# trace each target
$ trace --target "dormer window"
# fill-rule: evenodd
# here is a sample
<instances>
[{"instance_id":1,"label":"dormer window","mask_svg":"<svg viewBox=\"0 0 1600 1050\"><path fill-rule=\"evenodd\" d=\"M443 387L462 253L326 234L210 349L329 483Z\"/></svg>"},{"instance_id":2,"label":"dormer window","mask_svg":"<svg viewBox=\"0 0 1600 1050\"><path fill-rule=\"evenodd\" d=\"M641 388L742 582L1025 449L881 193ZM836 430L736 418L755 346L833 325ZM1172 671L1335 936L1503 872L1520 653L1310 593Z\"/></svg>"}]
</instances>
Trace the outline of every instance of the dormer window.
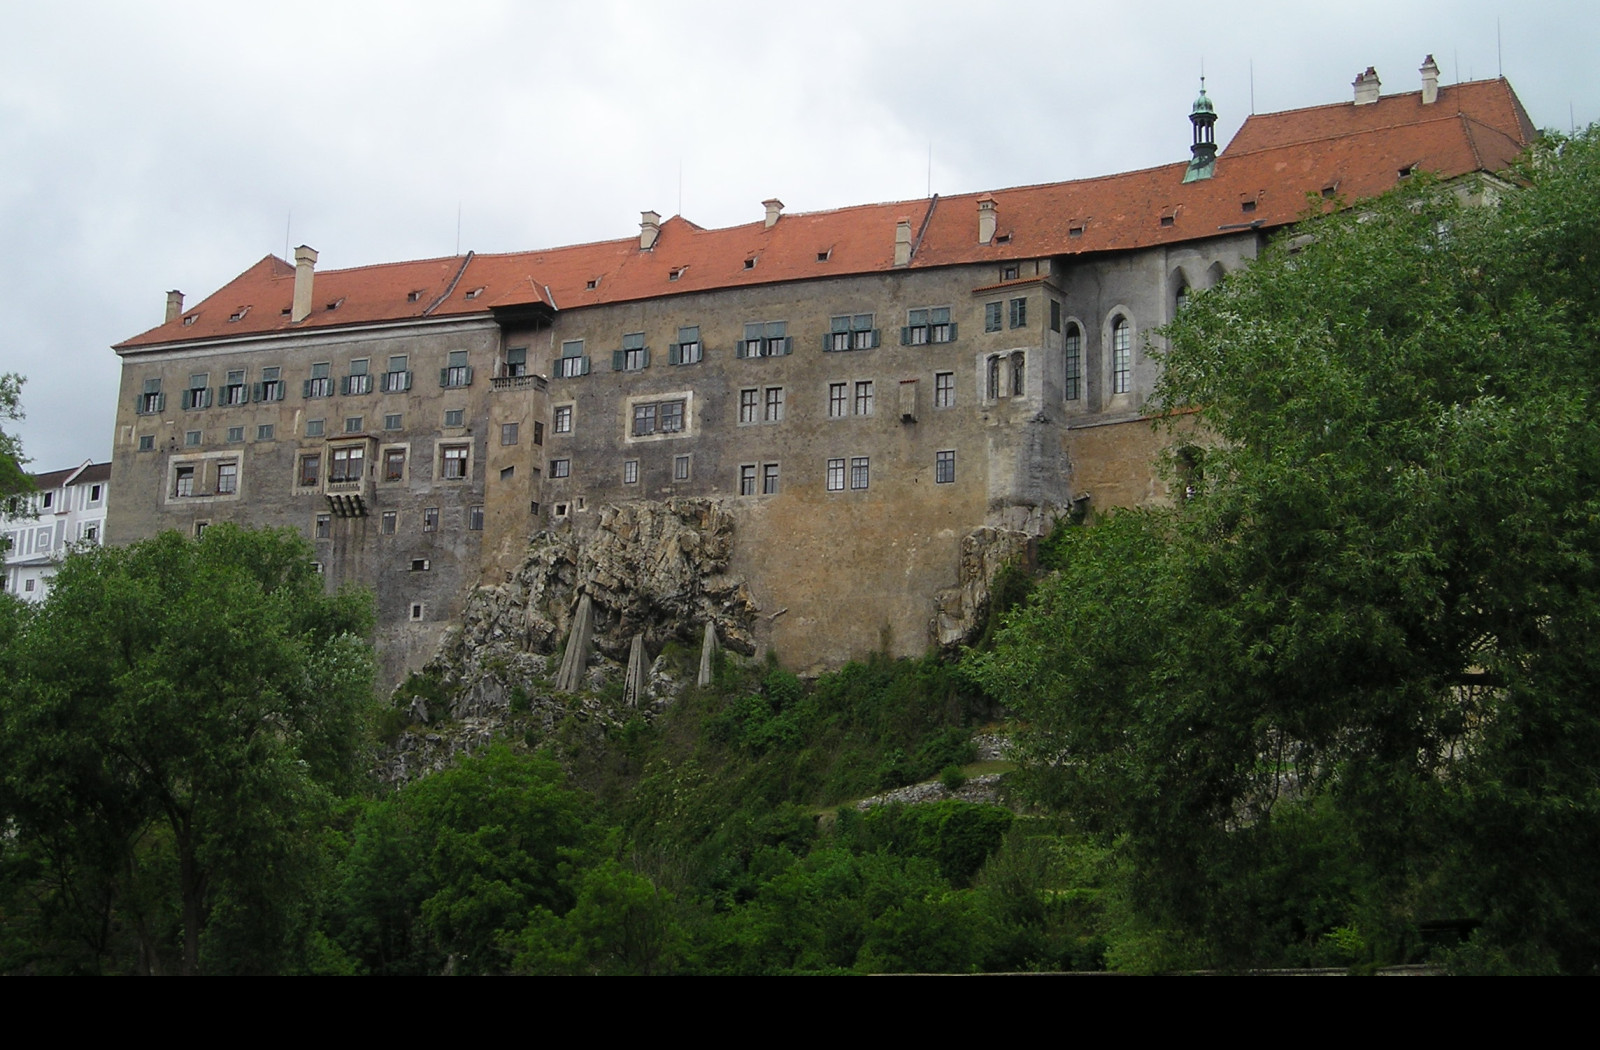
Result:
<instances>
[{"instance_id":1,"label":"dormer window","mask_svg":"<svg viewBox=\"0 0 1600 1050\"><path fill-rule=\"evenodd\" d=\"M1008 244L1012 239L1012 234L1008 233L997 235L993 241L997 244Z\"/></svg>"},{"instance_id":2,"label":"dormer window","mask_svg":"<svg viewBox=\"0 0 1600 1050\"><path fill-rule=\"evenodd\" d=\"M188 315L183 318L183 325L188 326L194 324L198 317L198 313Z\"/></svg>"},{"instance_id":3,"label":"dormer window","mask_svg":"<svg viewBox=\"0 0 1600 1050\"><path fill-rule=\"evenodd\" d=\"M1256 210L1257 202L1253 199L1248 199L1241 202L1241 208L1242 212L1247 214L1252 213Z\"/></svg>"},{"instance_id":4,"label":"dormer window","mask_svg":"<svg viewBox=\"0 0 1600 1050\"><path fill-rule=\"evenodd\" d=\"M339 308L345 300L345 297L341 297L326 304L325 310L329 311L333 311Z\"/></svg>"},{"instance_id":5,"label":"dormer window","mask_svg":"<svg viewBox=\"0 0 1600 1050\"><path fill-rule=\"evenodd\" d=\"M586 290L596 290L602 278L597 277L586 281Z\"/></svg>"},{"instance_id":6,"label":"dormer window","mask_svg":"<svg viewBox=\"0 0 1600 1050\"><path fill-rule=\"evenodd\" d=\"M470 300L476 299L485 291L484 287L479 287L465 292L465 299Z\"/></svg>"},{"instance_id":7,"label":"dormer window","mask_svg":"<svg viewBox=\"0 0 1600 1050\"><path fill-rule=\"evenodd\" d=\"M672 269L669 273L669 281L678 281L686 273L687 267L679 267Z\"/></svg>"},{"instance_id":8,"label":"dormer window","mask_svg":"<svg viewBox=\"0 0 1600 1050\"><path fill-rule=\"evenodd\" d=\"M250 306L242 306L229 316L229 322L237 322L243 319L249 311Z\"/></svg>"},{"instance_id":9,"label":"dormer window","mask_svg":"<svg viewBox=\"0 0 1600 1050\"><path fill-rule=\"evenodd\" d=\"M831 248L817 252L816 262L827 262L831 260Z\"/></svg>"},{"instance_id":10,"label":"dormer window","mask_svg":"<svg viewBox=\"0 0 1600 1050\"><path fill-rule=\"evenodd\" d=\"M413 290L407 294L407 301L412 303L419 301L422 295L422 290Z\"/></svg>"},{"instance_id":11,"label":"dormer window","mask_svg":"<svg viewBox=\"0 0 1600 1050\"><path fill-rule=\"evenodd\" d=\"M756 257L752 256L745 259L744 262L744 269L749 270L753 269L756 264Z\"/></svg>"}]
</instances>

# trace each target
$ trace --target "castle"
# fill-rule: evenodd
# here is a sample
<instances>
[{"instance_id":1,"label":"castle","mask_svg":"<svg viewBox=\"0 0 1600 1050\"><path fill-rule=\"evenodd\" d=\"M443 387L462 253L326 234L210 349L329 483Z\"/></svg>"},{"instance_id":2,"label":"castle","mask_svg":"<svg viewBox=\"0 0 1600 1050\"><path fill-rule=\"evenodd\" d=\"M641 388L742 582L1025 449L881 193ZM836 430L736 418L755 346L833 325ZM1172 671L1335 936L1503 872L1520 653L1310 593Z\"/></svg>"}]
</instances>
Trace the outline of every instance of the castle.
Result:
<instances>
[{"instance_id":1,"label":"castle","mask_svg":"<svg viewBox=\"0 0 1600 1050\"><path fill-rule=\"evenodd\" d=\"M475 586L503 586L540 542L579 543L646 505L717 518L726 546L715 567L724 606L737 591L748 643L805 670L880 650L909 655L958 640L973 626L991 571L1070 508L1130 505L1169 498L1152 464L1166 442L1143 410L1159 366L1149 351L1186 296L1251 263L1268 237L1320 201L1353 202L1382 193L1416 172L1432 172L1474 193L1493 185L1535 136L1527 114L1504 79L1441 86L1430 56L1418 91L1384 96L1371 68L1356 78L1353 101L1251 117L1220 155L1213 138L1215 112L1203 89L1192 110L1190 158L1161 167L1077 181L789 215L775 198L756 222L720 230L644 211L636 237L539 251L432 259L317 272L315 250L297 248L293 264L269 255L192 308L171 291L164 323L115 346L123 369L111 480L119 495L107 527L116 542L223 521L299 528L311 541L330 582L366 585L378 595L379 645L391 677L427 658ZM667 623L651 637L699 638L699 624Z\"/></svg>"}]
</instances>

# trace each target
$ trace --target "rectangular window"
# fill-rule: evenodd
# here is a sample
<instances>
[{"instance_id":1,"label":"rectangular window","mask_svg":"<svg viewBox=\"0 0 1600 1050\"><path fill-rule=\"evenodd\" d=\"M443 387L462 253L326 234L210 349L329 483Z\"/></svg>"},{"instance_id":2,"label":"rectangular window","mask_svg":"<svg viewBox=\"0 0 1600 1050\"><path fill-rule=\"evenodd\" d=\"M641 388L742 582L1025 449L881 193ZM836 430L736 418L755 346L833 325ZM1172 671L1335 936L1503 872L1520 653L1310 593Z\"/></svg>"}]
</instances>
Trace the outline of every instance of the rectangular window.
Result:
<instances>
[{"instance_id":1,"label":"rectangular window","mask_svg":"<svg viewBox=\"0 0 1600 1050\"><path fill-rule=\"evenodd\" d=\"M393 511L386 511L381 514L381 520L380 532L384 535L392 535L396 533L397 529L397 512Z\"/></svg>"},{"instance_id":2,"label":"rectangular window","mask_svg":"<svg viewBox=\"0 0 1600 1050\"><path fill-rule=\"evenodd\" d=\"M154 447L154 435L141 435L138 440L138 447L139 451L153 451Z\"/></svg>"},{"instance_id":3,"label":"rectangular window","mask_svg":"<svg viewBox=\"0 0 1600 1050\"><path fill-rule=\"evenodd\" d=\"M344 388L342 393L350 395L358 395L370 393L372 389L372 377L369 372L370 359L354 359L350 362L349 373L344 379L342 384Z\"/></svg>"},{"instance_id":4,"label":"rectangular window","mask_svg":"<svg viewBox=\"0 0 1600 1050\"><path fill-rule=\"evenodd\" d=\"M1060 332L1062 321L1061 306L1060 302L1052 299L1050 302L1050 330L1056 332Z\"/></svg>"},{"instance_id":5,"label":"rectangular window","mask_svg":"<svg viewBox=\"0 0 1600 1050\"><path fill-rule=\"evenodd\" d=\"M330 483L352 483L360 481L363 477L364 449L360 446L348 446L332 449L329 479Z\"/></svg>"},{"instance_id":6,"label":"rectangular window","mask_svg":"<svg viewBox=\"0 0 1600 1050\"><path fill-rule=\"evenodd\" d=\"M315 538L320 539L327 539L331 537L331 515L327 514L317 514L315 521Z\"/></svg>"},{"instance_id":7,"label":"rectangular window","mask_svg":"<svg viewBox=\"0 0 1600 1050\"><path fill-rule=\"evenodd\" d=\"M997 332L1002 330L1002 302L992 302L985 305L985 332Z\"/></svg>"},{"instance_id":8,"label":"rectangular window","mask_svg":"<svg viewBox=\"0 0 1600 1050\"><path fill-rule=\"evenodd\" d=\"M659 412L660 430L665 433L684 431L686 402L682 400L661 402Z\"/></svg>"},{"instance_id":9,"label":"rectangular window","mask_svg":"<svg viewBox=\"0 0 1600 1050\"><path fill-rule=\"evenodd\" d=\"M191 374L189 381L189 387L184 391L183 404L184 409L199 409L209 407L211 403L211 393L208 387L209 379L209 373Z\"/></svg>"},{"instance_id":10,"label":"rectangular window","mask_svg":"<svg viewBox=\"0 0 1600 1050\"><path fill-rule=\"evenodd\" d=\"M504 376L509 377L519 377L527 375L527 347L520 348L509 348L505 351Z\"/></svg>"},{"instance_id":11,"label":"rectangular window","mask_svg":"<svg viewBox=\"0 0 1600 1050\"><path fill-rule=\"evenodd\" d=\"M468 508L467 523L467 527L469 531L482 531L484 519L484 508L480 505L475 505Z\"/></svg>"},{"instance_id":12,"label":"rectangular window","mask_svg":"<svg viewBox=\"0 0 1600 1050\"><path fill-rule=\"evenodd\" d=\"M869 457L853 457L851 463L850 489L855 490L866 490L869 485Z\"/></svg>"},{"instance_id":13,"label":"rectangular window","mask_svg":"<svg viewBox=\"0 0 1600 1050\"><path fill-rule=\"evenodd\" d=\"M874 400L873 381L856 381L855 386L854 406L855 414L864 416L873 414Z\"/></svg>"},{"instance_id":14,"label":"rectangular window","mask_svg":"<svg viewBox=\"0 0 1600 1050\"><path fill-rule=\"evenodd\" d=\"M159 378L145 380L140 398L137 404L137 410L139 414L155 414L161 412L164 407L164 398L161 392L161 382Z\"/></svg>"},{"instance_id":15,"label":"rectangular window","mask_svg":"<svg viewBox=\"0 0 1600 1050\"><path fill-rule=\"evenodd\" d=\"M778 490L779 465L774 463L763 464L762 485L762 493L766 495L776 494Z\"/></svg>"},{"instance_id":16,"label":"rectangular window","mask_svg":"<svg viewBox=\"0 0 1600 1050\"><path fill-rule=\"evenodd\" d=\"M554 479L562 479L570 477L570 459L557 459L550 462L550 476Z\"/></svg>"},{"instance_id":17,"label":"rectangular window","mask_svg":"<svg viewBox=\"0 0 1600 1050\"><path fill-rule=\"evenodd\" d=\"M383 428L387 431L397 431L402 429L402 414L398 413L389 413L384 415L384 421Z\"/></svg>"},{"instance_id":18,"label":"rectangular window","mask_svg":"<svg viewBox=\"0 0 1600 1050\"><path fill-rule=\"evenodd\" d=\"M331 371L331 363L324 362L311 364L311 378L305 381L303 392L304 398L319 398L328 397L332 394Z\"/></svg>"},{"instance_id":19,"label":"rectangular window","mask_svg":"<svg viewBox=\"0 0 1600 1050\"><path fill-rule=\"evenodd\" d=\"M363 417L358 416L354 417L346 417L344 424L344 432L348 434L360 433L363 428Z\"/></svg>"},{"instance_id":20,"label":"rectangular window","mask_svg":"<svg viewBox=\"0 0 1600 1050\"><path fill-rule=\"evenodd\" d=\"M846 383L829 383L828 417L832 418L842 418L848 414L848 389Z\"/></svg>"},{"instance_id":21,"label":"rectangular window","mask_svg":"<svg viewBox=\"0 0 1600 1050\"><path fill-rule=\"evenodd\" d=\"M686 365L701 362L703 355L703 350L699 326L688 326L678 328L678 342L669 346L669 363Z\"/></svg>"},{"instance_id":22,"label":"rectangular window","mask_svg":"<svg viewBox=\"0 0 1600 1050\"><path fill-rule=\"evenodd\" d=\"M544 432L545 426L542 421L535 421L533 425L534 426L533 435L533 443L537 446L542 446L544 442Z\"/></svg>"},{"instance_id":23,"label":"rectangular window","mask_svg":"<svg viewBox=\"0 0 1600 1050\"><path fill-rule=\"evenodd\" d=\"M742 424L757 422L760 391L756 388L740 390L739 421Z\"/></svg>"},{"instance_id":24,"label":"rectangular window","mask_svg":"<svg viewBox=\"0 0 1600 1050\"><path fill-rule=\"evenodd\" d=\"M652 403L634 405L632 432L634 436L641 436L656 433L657 411L657 405Z\"/></svg>"},{"instance_id":25,"label":"rectangular window","mask_svg":"<svg viewBox=\"0 0 1600 1050\"><path fill-rule=\"evenodd\" d=\"M687 455L681 455L674 458L674 481L687 481L690 477L690 457Z\"/></svg>"},{"instance_id":26,"label":"rectangular window","mask_svg":"<svg viewBox=\"0 0 1600 1050\"><path fill-rule=\"evenodd\" d=\"M955 451L940 451L936 453L936 475L935 480L937 484L944 484L953 483L955 479Z\"/></svg>"},{"instance_id":27,"label":"rectangular window","mask_svg":"<svg viewBox=\"0 0 1600 1050\"><path fill-rule=\"evenodd\" d=\"M382 390L386 393L395 393L407 391L411 388L412 375L408 368L408 355L395 355L389 357L386 370L382 380Z\"/></svg>"},{"instance_id":28,"label":"rectangular window","mask_svg":"<svg viewBox=\"0 0 1600 1050\"><path fill-rule=\"evenodd\" d=\"M402 448L391 448L384 451L384 481L389 482L399 482L404 480L407 450Z\"/></svg>"},{"instance_id":29,"label":"rectangular window","mask_svg":"<svg viewBox=\"0 0 1600 1050\"><path fill-rule=\"evenodd\" d=\"M277 366L269 366L261 368L261 380L258 385L259 395L256 400L267 402L275 402L284 400L284 384L281 379L281 368Z\"/></svg>"},{"instance_id":30,"label":"rectangular window","mask_svg":"<svg viewBox=\"0 0 1600 1050\"><path fill-rule=\"evenodd\" d=\"M468 455L468 447L461 445L448 445L441 448L441 477L446 480L463 480L467 478Z\"/></svg>"},{"instance_id":31,"label":"rectangular window","mask_svg":"<svg viewBox=\"0 0 1600 1050\"><path fill-rule=\"evenodd\" d=\"M223 462L218 465L217 485L216 490L218 495L229 495L236 494L238 490L238 476L239 466L237 462Z\"/></svg>"},{"instance_id":32,"label":"rectangular window","mask_svg":"<svg viewBox=\"0 0 1600 1050\"><path fill-rule=\"evenodd\" d=\"M227 441L230 443L243 442L244 438L244 427L239 426L227 428Z\"/></svg>"},{"instance_id":33,"label":"rectangular window","mask_svg":"<svg viewBox=\"0 0 1600 1050\"><path fill-rule=\"evenodd\" d=\"M446 388L457 388L469 386L472 380L472 370L468 364L468 351L450 351L447 357L447 366L441 370L441 377L440 386Z\"/></svg>"},{"instance_id":34,"label":"rectangular window","mask_svg":"<svg viewBox=\"0 0 1600 1050\"><path fill-rule=\"evenodd\" d=\"M562 343L561 356L556 363L557 376L565 378L578 377L589 374L589 360L583 353L584 345L583 340L570 340Z\"/></svg>"},{"instance_id":35,"label":"rectangular window","mask_svg":"<svg viewBox=\"0 0 1600 1050\"><path fill-rule=\"evenodd\" d=\"M764 422L781 422L783 418L784 402L783 387L767 387L765 391L763 415Z\"/></svg>"},{"instance_id":36,"label":"rectangular window","mask_svg":"<svg viewBox=\"0 0 1600 1050\"><path fill-rule=\"evenodd\" d=\"M1027 326L1027 298L1015 298L1010 301L1010 328L1014 329Z\"/></svg>"},{"instance_id":37,"label":"rectangular window","mask_svg":"<svg viewBox=\"0 0 1600 1050\"><path fill-rule=\"evenodd\" d=\"M747 323L744 327L745 338L738 345L738 356L747 358L779 356L788 354L793 346L786 332L786 322L782 321L769 322Z\"/></svg>"},{"instance_id":38,"label":"rectangular window","mask_svg":"<svg viewBox=\"0 0 1600 1050\"><path fill-rule=\"evenodd\" d=\"M830 351L842 351L868 349L879 345L878 332L873 326L874 315L870 314L838 316L831 318L829 334L823 348Z\"/></svg>"},{"instance_id":39,"label":"rectangular window","mask_svg":"<svg viewBox=\"0 0 1600 1050\"><path fill-rule=\"evenodd\" d=\"M648 367L649 355L645 343L644 333L631 333L623 336L621 349L613 354L613 371L639 371Z\"/></svg>"},{"instance_id":40,"label":"rectangular window","mask_svg":"<svg viewBox=\"0 0 1600 1050\"><path fill-rule=\"evenodd\" d=\"M572 432L573 418L573 406L569 405L555 407L553 418L553 432L557 434L566 434Z\"/></svg>"},{"instance_id":41,"label":"rectangular window","mask_svg":"<svg viewBox=\"0 0 1600 1050\"><path fill-rule=\"evenodd\" d=\"M226 383L222 389L220 401L224 405L241 405L247 403L249 390L245 382L245 370L231 370L226 373Z\"/></svg>"},{"instance_id":42,"label":"rectangular window","mask_svg":"<svg viewBox=\"0 0 1600 1050\"><path fill-rule=\"evenodd\" d=\"M323 436L325 428L325 421L320 419L306 421L305 432L306 437L319 437Z\"/></svg>"},{"instance_id":43,"label":"rectangular window","mask_svg":"<svg viewBox=\"0 0 1600 1050\"><path fill-rule=\"evenodd\" d=\"M932 343L947 343L955 339L955 327L950 321L950 308L929 308L909 311L907 327L902 331L902 345L922 345Z\"/></svg>"},{"instance_id":44,"label":"rectangular window","mask_svg":"<svg viewBox=\"0 0 1600 1050\"><path fill-rule=\"evenodd\" d=\"M298 484L302 487L314 487L319 483L321 458L320 454L303 454L300 458L300 467L298 475Z\"/></svg>"},{"instance_id":45,"label":"rectangular window","mask_svg":"<svg viewBox=\"0 0 1600 1050\"><path fill-rule=\"evenodd\" d=\"M455 410L446 410L444 414L444 426L448 428L461 428L464 424L464 410L459 409Z\"/></svg>"},{"instance_id":46,"label":"rectangular window","mask_svg":"<svg viewBox=\"0 0 1600 1050\"><path fill-rule=\"evenodd\" d=\"M1025 356L1022 352L1016 352L1011 355L1010 360L1013 396L1022 396L1025 392L1026 369Z\"/></svg>"},{"instance_id":47,"label":"rectangular window","mask_svg":"<svg viewBox=\"0 0 1600 1050\"><path fill-rule=\"evenodd\" d=\"M174 495L178 497L190 497L194 495L195 475L195 468L191 466L178 466L175 470L175 482Z\"/></svg>"},{"instance_id":48,"label":"rectangular window","mask_svg":"<svg viewBox=\"0 0 1600 1050\"><path fill-rule=\"evenodd\" d=\"M936 408L945 408L954 406L954 374L950 372L939 372L935 374L934 404Z\"/></svg>"},{"instance_id":49,"label":"rectangular window","mask_svg":"<svg viewBox=\"0 0 1600 1050\"><path fill-rule=\"evenodd\" d=\"M1065 400L1078 400L1082 395L1082 366L1081 331L1076 324L1069 324L1064 339L1065 380L1063 394Z\"/></svg>"},{"instance_id":50,"label":"rectangular window","mask_svg":"<svg viewBox=\"0 0 1600 1050\"><path fill-rule=\"evenodd\" d=\"M757 469L754 464L740 466L739 495L744 496L754 495L756 491L756 473Z\"/></svg>"},{"instance_id":51,"label":"rectangular window","mask_svg":"<svg viewBox=\"0 0 1600 1050\"><path fill-rule=\"evenodd\" d=\"M274 439L275 432L275 428L274 424L260 424L257 429L257 441L269 441Z\"/></svg>"},{"instance_id":52,"label":"rectangular window","mask_svg":"<svg viewBox=\"0 0 1600 1050\"><path fill-rule=\"evenodd\" d=\"M841 458L827 459L826 480L826 490L831 492L836 491L843 491L845 487L845 460Z\"/></svg>"},{"instance_id":53,"label":"rectangular window","mask_svg":"<svg viewBox=\"0 0 1600 1050\"><path fill-rule=\"evenodd\" d=\"M432 532L437 531L439 522L439 507L428 507L423 509L422 526L422 531L427 532Z\"/></svg>"},{"instance_id":54,"label":"rectangular window","mask_svg":"<svg viewBox=\"0 0 1600 1050\"><path fill-rule=\"evenodd\" d=\"M202 441L202 431L194 430L196 431L187 431L185 435L185 447L195 447L200 445Z\"/></svg>"},{"instance_id":55,"label":"rectangular window","mask_svg":"<svg viewBox=\"0 0 1600 1050\"><path fill-rule=\"evenodd\" d=\"M637 484L639 479L639 460L626 460L623 465L623 483L628 485Z\"/></svg>"},{"instance_id":56,"label":"rectangular window","mask_svg":"<svg viewBox=\"0 0 1600 1050\"><path fill-rule=\"evenodd\" d=\"M500 442L502 446L510 446L518 444L519 434L519 425L516 421L501 424L500 433Z\"/></svg>"}]
</instances>

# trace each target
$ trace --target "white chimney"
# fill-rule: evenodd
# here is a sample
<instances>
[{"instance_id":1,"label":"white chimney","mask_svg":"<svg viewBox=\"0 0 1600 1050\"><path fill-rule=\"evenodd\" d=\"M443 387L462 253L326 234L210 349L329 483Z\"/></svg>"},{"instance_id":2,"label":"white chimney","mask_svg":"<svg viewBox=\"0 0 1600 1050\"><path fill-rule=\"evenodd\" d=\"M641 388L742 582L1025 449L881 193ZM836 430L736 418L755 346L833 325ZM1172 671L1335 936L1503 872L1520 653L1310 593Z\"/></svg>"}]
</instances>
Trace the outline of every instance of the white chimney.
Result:
<instances>
[{"instance_id":1,"label":"white chimney","mask_svg":"<svg viewBox=\"0 0 1600 1050\"><path fill-rule=\"evenodd\" d=\"M897 223L895 239L894 265L898 267L909 265L911 257L912 243L911 222L909 218L900 218Z\"/></svg>"},{"instance_id":2,"label":"white chimney","mask_svg":"<svg viewBox=\"0 0 1600 1050\"><path fill-rule=\"evenodd\" d=\"M1381 83L1374 67L1370 66L1353 81L1354 93L1354 104L1359 106L1379 102Z\"/></svg>"},{"instance_id":3,"label":"white chimney","mask_svg":"<svg viewBox=\"0 0 1600 1050\"><path fill-rule=\"evenodd\" d=\"M765 227L770 229L776 224L785 206L782 201L775 198L763 202L765 210Z\"/></svg>"},{"instance_id":4,"label":"white chimney","mask_svg":"<svg viewBox=\"0 0 1600 1050\"><path fill-rule=\"evenodd\" d=\"M1427 105L1433 104L1437 101L1438 91L1439 70L1433 56L1429 53L1420 68L1422 79L1422 104Z\"/></svg>"},{"instance_id":5,"label":"white chimney","mask_svg":"<svg viewBox=\"0 0 1600 1050\"><path fill-rule=\"evenodd\" d=\"M653 211L641 211L640 232L640 250L651 250L659 235L660 229L660 215Z\"/></svg>"},{"instance_id":6,"label":"white chimney","mask_svg":"<svg viewBox=\"0 0 1600 1050\"><path fill-rule=\"evenodd\" d=\"M992 197L986 196L978 201L979 215L978 220L978 241L985 244L990 243L994 237L997 226L997 220L996 203Z\"/></svg>"},{"instance_id":7,"label":"white chimney","mask_svg":"<svg viewBox=\"0 0 1600 1050\"><path fill-rule=\"evenodd\" d=\"M296 323L305 319L311 313L312 305L314 266L318 257L317 251L302 244L295 249L295 263L296 267L291 320Z\"/></svg>"},{"instance_id":8,"label":"white chimney","mask_svg":"<svg viewBox=\"0 0 1600 1050\"><path fill-rule=\"evenodd\" d=\"M167 292L165 316L165 323L170 323L178 319L182 314L184 297L182 292L178 290L172 290Z\"/></svg>"}]
</instances>

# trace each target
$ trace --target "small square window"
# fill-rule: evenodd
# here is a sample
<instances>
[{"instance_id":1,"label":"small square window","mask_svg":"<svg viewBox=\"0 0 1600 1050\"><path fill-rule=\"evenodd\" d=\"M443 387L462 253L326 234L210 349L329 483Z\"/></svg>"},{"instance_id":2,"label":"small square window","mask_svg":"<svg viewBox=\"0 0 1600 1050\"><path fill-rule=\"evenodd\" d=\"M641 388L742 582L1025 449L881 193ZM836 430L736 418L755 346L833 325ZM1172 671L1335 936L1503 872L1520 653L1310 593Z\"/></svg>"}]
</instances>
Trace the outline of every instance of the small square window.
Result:
<instances>
[{"instance_id":1,"label":"small square window","mask_svg":"<svg viewBox=\"0 0 1600 1050\"><path fill-rule=\"evenodd\" d=\"M227 428L227 441L230 443L236 443L243 442L244 438L244 429L241 425Z\"/></svg>"},{"instance_id":2,"label":"small square window","mask_svg":"<svg viewBox=\"0 0 1600 1050\"><path fill-rule=\"evenodd\" d=\"M458 409L454 410L446 410L444 414L444 426L448 428L458 428L464 426L464 410Z\"/></svg>"},{"instance_id":3,"label":"small square window","mask_svg":"<svg viewBox=\"0 0 1600 1050\"><path fill-rule=\"evenodd\" d=\"M391 413L384 416L384 430L389 431L397 431L402 429L402 414L398 413Z\"/></svg>"},{"instance_id":4,"label":"small square window","mask_svg":"<svg viewBox=\"0 0 1600 1050\"><path fill-rule=\"evenodd\" d=\"M429 571L430 567L430 559L422 558L411 559L410 566L410 571L415 572L422 572Z\"/></svg>"},{"instance_id":5,"label":"small square window","mask_svg":"<svg viewBox=\"0 0 1600 1050\"><path fill-rule=\"evenodd\" d=\"M315 419L306 421L305 430L306 437L319 437L324 435L325 425L325 421L321 419Z\"/></svg>"},{"instance_id":6,"label":"small square window","mask_svg":"<svg viewBox=\"0 0 1600 1050\"><path fill-rule=\"evenodd\" d=\"M347 417L344 422L344 431L347 433L359 433L362 431L363 417Z\"/></svg>"},{"instance_id":7,"label":"small square window","mask_svg":"<svg viewBox=\"0 0 1600 1050\"><path fill-rule=\"evenodd\" d=\"M392 535L396 533L397 529L397 512L393 511L386 511L382 513L380 521L380 533L384 535Z\"/></svg>"},{"instance_id":8,"label":"small square window","mask_svg":"<svg viewBox=\"0 0 1600 1050\"><path fill-rule=\"evenodd\" d=\"M138 447L139 451L152 451L154 448L154 435L141 435L138 440Z\"/></svg>"},{"instance_id":9,"label":"small square window","mask_svg":"<svg viewBox=\"0 0 1600 1050\"><path fill-rule=\"evenodd\" d=\"M675 456L674 465L674 481L687 481L690 477L690 456L686 455Z\"/></svg>"},{"instance_id":10,"label":"small square window","mask_svg":"<svg viewBox=\"0 0 1600 1050\"><path fill-rule=\"evenodd\" d=\"M936 475L935 480L937 484L944 484L953 483L955 479L955 451L940 451L936 453Z\"/></svg>"},{"instance_id":11,"label":"small square window","mask_svg":"<svg viewBox=\"0 0 1600 1050\"><path fill-rule=\"evenodd\" d=\"M275 429L274 424L260 424L257 429L257 441L269 441L274 439Z\"/></svg>"},{"instance_id":12,"label":"small square window","mask_svg":"<svg viewBox=\"0 0 1600 1050\"><path fill-rule=\"evenodd\" d=\"M515 422L510 422L501 424L500 433L500 442L502 446L509 446L518 444L519 430L519 424Z\"/></svg>"},{"instance_id":13,"label":"small square window","mask_svg":"<svg viewBox=\"0 0 1600 1050\"><path fill-rule=\"evenodd\" d=\"M510 465L501 469L499 473L499 478L502 482L509 481L514 479L516 469L515 465Z\"/></svg>"},{"instance_id":14,"label":"small square window","mask_svg":"<svg viewBox=\"0 0 1600 1050\"><path fill-rule=\"evenodd\" d=\"M196 430L194 431L187 431L185 435L185 445L189 447L199 446L201 443L202 435L201 431Z\"/></svg>"},{"instance_id":15,"label":"small square window","mask_svg":"<svg viewBox=\"0 0 1600 1050\"><path fill-rule=\"evenodd\" d=\"M439 518L439 507L428 507L423 509L422 524L422 531L427 532L434 532L438 530Z\"/></svg>"},{"instance_id":16,"label":"small square window","mask_svg":"<svg viewBox=\"0 0 1600 1050\"><path fill-rule=\"evenodd\" d=\"M985 332L997 332L1002 330L1003 304L999 302L993 302L985 304Z\"/></svg>"},{"instance_id":17,"label":"small square window","mask_svg":"<svg viewBox=\"0 0 1600 1050\"><path fill-rule=\"evenodd\" d=\"M1018 265L1007 265L1002 268L1001 280L1005 281L1018 280L1020 273Z\"/></svg>"},{"instance_id":18,"label":"small square window","mask_svg":"<svg viewBox=\"0 0 1600 1050\"><path fill-rule=\"evenodd\" d=\"M569 459L557 459L550 462L550 477L554 479L561 479L570 477L571 464Z\"/></svg>"},{"instance_id":19,"label":"small square window","mask_svg":"<svg viewBox=\"0 0 1600 1050\"><path fill-rule=\"evenodd\" d=\"M629 485L637 484L639 480L639 460L626 460L623 465L623 483Z\"/></svg>"}]
</instances>

